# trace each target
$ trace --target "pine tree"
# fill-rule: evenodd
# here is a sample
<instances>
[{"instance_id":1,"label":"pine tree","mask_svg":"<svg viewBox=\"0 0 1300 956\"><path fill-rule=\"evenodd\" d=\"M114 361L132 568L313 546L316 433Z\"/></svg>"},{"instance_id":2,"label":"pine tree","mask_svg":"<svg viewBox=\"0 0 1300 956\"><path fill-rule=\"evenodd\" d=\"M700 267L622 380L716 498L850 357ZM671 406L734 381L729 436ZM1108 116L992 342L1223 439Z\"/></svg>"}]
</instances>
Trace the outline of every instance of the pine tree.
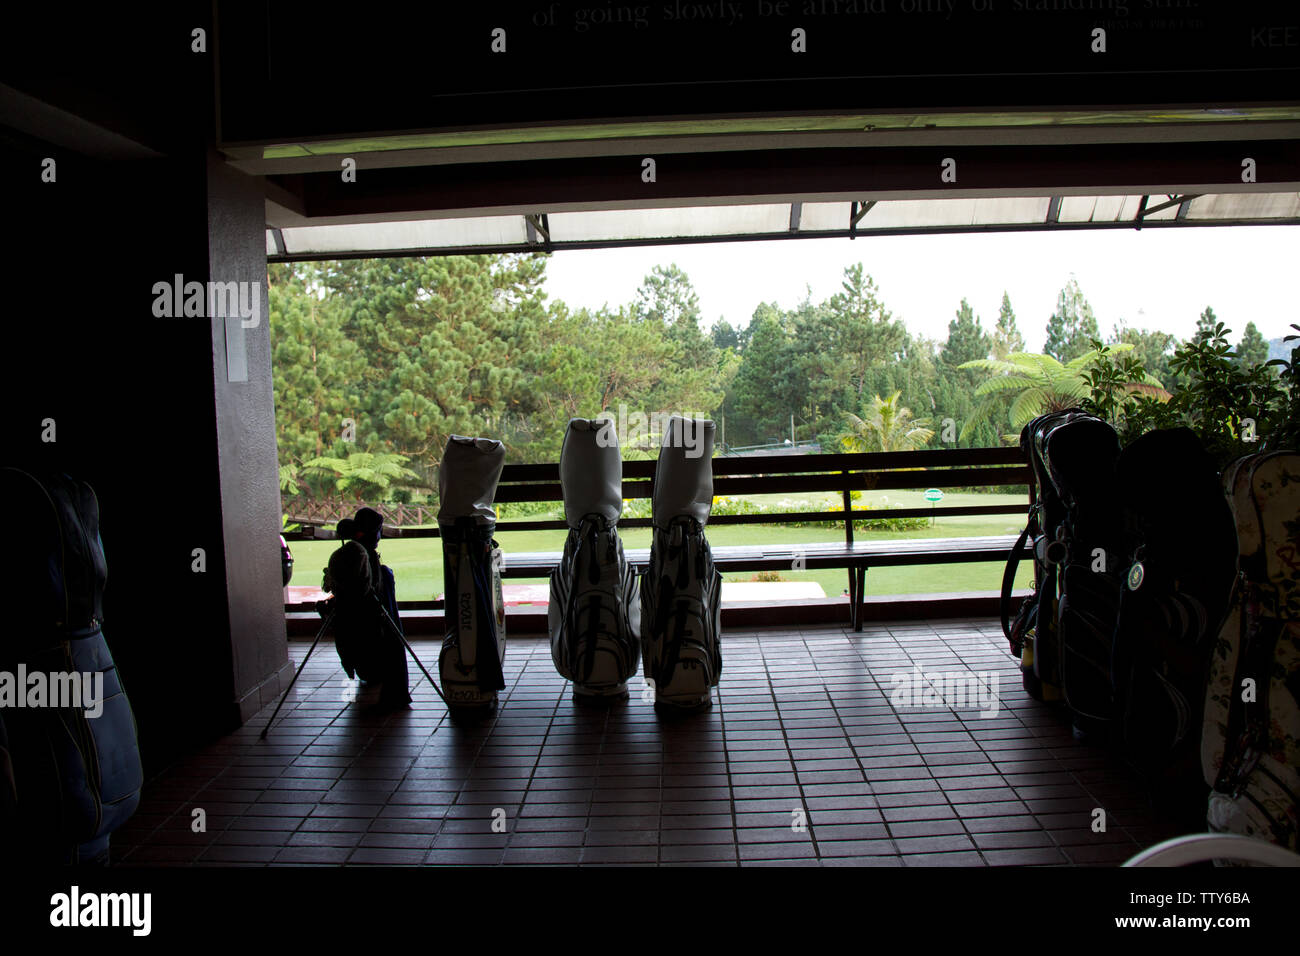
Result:
<instances>
[{"instance_id":1,"label":"pine tree","mask_svg":"<svg viewBox=\"0 0 1300 956\"><path fill-rule=\"evenodd\" d=\"M737 365L735 355L717 347L703 329L697 295L687 274L674 263L669 267L657 266L644 279L629 310L631 316L648 327L660 330L674 349L672 357L660 370L659 383L641 399L646 403L645 412L666 411L705 415L723 403L726 384L735 373ZM630 355L627 361L636 362L635 355Z\"/></svg>"},{"instance_id":2,"label":"pine tree","mask_svg":"<svg viewBox=\"0 0 1300 956\"><path fill-rule=\"evenodd\" d=\"M1004 359L1009 354L1024 351L1025 347L1023 339L1018 330L1014 313L1007 293L1004 291L1000 308L998 321L993 333L992 348L992 356L997 359Z\"/></svg>"},{"instance_id":3,"label":"pine tree","mask_svg":"<svg viewBox=\"0 0 1300 956\"><path fill-rule=\"evenodd\" d=\"M792 401L807 395L808 389L797 386L798 366L792 359L797 350L788 316L766 305L760 305L748 327L748 341L741 366L728 397L728 403L735 411L735 417L729 423L729 440L733 445L757 444L780 438L794 409Z\"/></svg>"},{"instance_id":4,"label":"pine tree","mask_svg":"<svg viewBox=\"0 0 1300 956\"><path fill-rule=\"evenodd\" d=\"M1212 308L1207 306L1198 319L1193 341L1201 341L1212 338L1218 320Z\"/></svg>"},{"instance_id":5,"label":"pine tree","mask_svg":"<svg viewBox=\"0 0 1300 956\"><path fill-rule=\"evenodd\" d=\"M982 328L980 321L975 315L967 300L963 297L959 308L956 312L956 318L950 321L948 338L941 353L941 360L952 369L968 361L988 358L992 349L992 339Z\"/></svg>"},{"instance_id":6,"label":"pine tree","mask_svg":"<svg viewBox=\"0 0 1300 956\"><path fill-rule=\"evenodd\" d=\"M645 321L657 321L670 330L674 338L688 346L695 345L706 340L700 324L701 313L697 295L687 274L674 263L666 267L656 265L644 279L636 294L636 300L632 307L632 314Z\"/></svg>"},{"instance_id":7,"label":"pine tree","mask_svg":"<svg viewBox=\"0 0 1300 956\"><path fill-rule=\"evenodd\" d=\"M720 317L711 328L710 335L715 347L722 349L727 349L738 351L741 343L739 334L737 329L730 325L725 318Z\"/></svg>"},{"instance_id":8,"label":"pine tree","mask_svg":"<svg viewBox=\"0 0 1300 956\"><path fill-rule=\"evenodd\" d=\"M1044 353L1064 363L1088 352L1091 340L1101 338L1097 322L1091 306L1084 296L1073 274L1059 294L1056 308L1048 322Z\"/></svg>"},{"instance_id":9,"label":"pine tree","mask_svg":"<svg viewBox=\"0 0 1300 956\"><path fill-rule=\"evenodd\" d=\"M368 419L362 384L366 364L364 355L343 333L338 301L322 294L319 267L309 264L273 264L268 267L268 289L278 456L281 466L296 468L305 460L340 450L345 418L356 422L356 434L364 433Z\"/></svg>"},{"instance_id":10,"label":"pine tree","mask_svg":"<svg viewBox=\"0 0 1300 956\"><path fill-rule=\"evenodd\" d=\"M363 379L369 407L369 431L357 437L368 444L380 442L389 450L408 456L429 487L434 487L433 470L450 435L495 435L509 432L508 416L528 413L536 403L537 372L543 357L539 334L546 319L543 288L545 257L514 254L501 256L418 257L331 263L330 283L344 302L346 335L360 347L366 362Z\"/></svg>"},{"instance_id":11,"label":"pine tree","mask_svg":"<svg viewBox=\"0 0 1300 956\"><path fill-rule=\"evenodd\" d=\"M1246 325L1240 344L1236 350L1236 360L1243 366L1259 365L1268 360L1269 350L1269 345L1252 321Z\"/></svg>"},{"instance_id":12,"label":"pine tree","mask_svg":"<svg viewBox=\"0 0 1300 956\"><path fill-rule=\"evenodd\" d=\"M826 412L837 418L840 411L856 411L869 397L866 388L868 371L874 367L898 361L907 338L902 322L895 321L880 299L873 279L859 263L845 268L841 290L824 303L814 305L809 296L796 312L795 333L800 345L800 359L806 370L813 394L826 397L839 411Z\"/></svg>"}]
</instances>

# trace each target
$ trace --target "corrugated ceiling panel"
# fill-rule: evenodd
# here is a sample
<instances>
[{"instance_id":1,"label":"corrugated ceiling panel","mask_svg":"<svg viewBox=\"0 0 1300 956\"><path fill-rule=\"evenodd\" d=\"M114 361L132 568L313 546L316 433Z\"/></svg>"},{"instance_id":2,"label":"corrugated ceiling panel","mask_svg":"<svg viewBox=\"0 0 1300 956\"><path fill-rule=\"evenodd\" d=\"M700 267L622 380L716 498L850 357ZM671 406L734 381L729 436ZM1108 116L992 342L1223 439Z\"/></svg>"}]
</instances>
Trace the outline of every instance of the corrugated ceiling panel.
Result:
<instances>
[{"instance_id":1,"label":"corrugated ceiling panel","mask_svg":"<svg viewBox=\"0 0 1300 956\"><path fill-rule=\"evenodd\" d=\"M789 206L785 204L627 210L589 211L551 214L548 218L554 241L579 241L691 237L755 234L787 231L789 223Z\"/></svg>"},{"instance_id":2,"label":"corrugated ceiling panel","mask_svg":"<svg viewBox=\"0 0 1300 956\"><path fill-rule=\"evenodd\" d=\"M287 252L291 254L315 252L345 252L363 250L431 249L481 245L522 243L526 241L526 228L522 217L494 217L293 227L282 229Z\"/></svg>"}]
</instances>

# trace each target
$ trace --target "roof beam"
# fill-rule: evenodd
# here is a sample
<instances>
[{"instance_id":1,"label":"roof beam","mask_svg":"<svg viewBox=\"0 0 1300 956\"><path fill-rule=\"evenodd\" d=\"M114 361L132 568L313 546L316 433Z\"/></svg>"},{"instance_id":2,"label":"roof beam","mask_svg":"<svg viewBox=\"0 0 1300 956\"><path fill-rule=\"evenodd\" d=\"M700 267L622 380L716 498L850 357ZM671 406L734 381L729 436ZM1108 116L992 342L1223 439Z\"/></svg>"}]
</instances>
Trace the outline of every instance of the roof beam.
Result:
<instances>
[{"instance_id":1,"label":"roof beam","mask_svg":"<svg viewBox=\"0 0 1300 956\"><path fill-rule=\"evenodd\" d=\"M551 248L551 238L547 213L535 213L524 216L525 222L527 239L530 244L540 244L549 252ZM537 239L541 235L541 240Z\"/></svg>"},{"instance_id":2,"label":"roof beam","mask_svg":"<svg viewBox=\"0 0 1300 956\"><path fill-rule=\"evenodd\" d=\"M871 200L860 203L856 202L851 203L849 231L849 239L855 239L856 237L858 224L871 210L876 204L877 200Z\"/></svg>"},{"instance_id":3,"label":"roof beam","mask_svg":"<svg viewBox=\"0 0 1300 956\"><path fill-rule=\"evenodd\" d=\"M934 151L904 148L788 150L660 155L658 182L643 182L639 158L593 158L447 166L437 177L420 168L373 169L353 183L343 183L337 174L308 174L270 179L301 197L306 220L369 221L385 218L453 218L465 215L509 215L511 210L594 208L658 207L803 201L822 196L862 197L863 191L880 200L1030 195L1300 192L1300 141L1182 144L1164 149L1155 146L1138 152L1116 145L1060 147L972 147L961 152L961 183L945 184L938 178ZM1240 179L1240 156L1257 158L1261 182L1244 185Z\"/></svg>"},{"instance_id":4,"label":"roof beam","mask_svg":"<svg viewBox=\"0 0 1300 956\"><path fill-rule=\"evenodd\" d=\"M1153 214L1175 206L1179 206L1178 218L1185 218L1187 205L1193 200L1200 197L1199 194L1188 194L1180 196L1170 196L1167 201L1156 206L1145 208L1145 215L1149 216Z\"/></svg>"}]
</instances>

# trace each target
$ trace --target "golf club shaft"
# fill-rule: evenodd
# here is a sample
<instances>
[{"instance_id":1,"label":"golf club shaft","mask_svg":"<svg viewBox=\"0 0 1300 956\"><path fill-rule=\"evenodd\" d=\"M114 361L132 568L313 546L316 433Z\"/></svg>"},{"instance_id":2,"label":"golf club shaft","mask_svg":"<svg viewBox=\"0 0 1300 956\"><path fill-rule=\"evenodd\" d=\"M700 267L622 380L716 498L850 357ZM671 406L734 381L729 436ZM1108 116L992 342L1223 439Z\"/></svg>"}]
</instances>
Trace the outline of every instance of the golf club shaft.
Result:
<instances>
[{"instance_id":1,"label":"golf club shaft","mask_svg":"<svg viewBox=\"0 0 1300 956\"><path fill-rule=\"evenodd\" d=\"M311 655L332 623L335 613L331 611L295 673L290 683L282 695L270 719L260 735L260 739L265 739L286 698L304 669Z\"/></svg>"},{"instance_id":2,"label":"golf club shaft","mask_svg":"<svg viewBox=\"0 0 1300 956\"><path fill-rule=\"evenodd\" d=\"M386 620L416 663L435 691L445 704L450 707L449 703L438 685L415 653L411 645L387 611L381 607Z\"/></svg>"}]
</instances>

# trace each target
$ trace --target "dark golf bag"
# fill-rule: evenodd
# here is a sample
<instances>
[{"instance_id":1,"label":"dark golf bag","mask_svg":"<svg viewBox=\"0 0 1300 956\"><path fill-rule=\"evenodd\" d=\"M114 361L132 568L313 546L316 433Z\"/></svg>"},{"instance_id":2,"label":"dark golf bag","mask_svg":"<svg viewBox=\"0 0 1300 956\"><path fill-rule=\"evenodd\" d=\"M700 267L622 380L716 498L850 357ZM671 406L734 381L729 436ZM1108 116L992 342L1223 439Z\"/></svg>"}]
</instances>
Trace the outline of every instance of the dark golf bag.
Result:
<instances>
[{"instance_id":1,"label":"dark golf bag","mask_svg":"<svg viewBox=\"0 0 1300 956\"><path fill-rule=\"evenodd\" d=\"M444 561L446 634L438 661L446 699L451 708L470 710L493 709L497 703L497 692L505 687L503 665L506 644L505 613L500 574L503 556L493 537L497 517L491 505L504 463L504 447L500 441L453 436L448 442L439 469L440 506L438 514Z\"/></svg>"},{"instance_id":2,"label":"dark golf bag","mask_svg":"<svg viewBox=\"0 0 1300 956\"><path fill-rule=\"evenodd\" d=\"M331 554L322 587L334 596L319 608L323 616L332 616L332 629L341 664L349 678L360 677L364 682L382 684L381 705L400 705L410 703L406 654L392 593L393 579L387 568L378 564L377 555L372 556L361 542L353 540L346 542Z\"/></svg>"},{"instance_id":3,"label":"dark golf bag","mask_svg":"<svg viewBox=\"0 0 1300 956\"><path fill-rule=\"evenodd\" d=\"M1057 568L1059 587L1056 628L1060 651L1060 677L1063 696L1072 713L1076 729L1095 734L1109 733L1116 715L1111 665L1113 640L1126 566L1124 551L1124 520L1114 471L1120 448L1117 434L1107 422L1086 414L1060 423L1042 437L1041 454L1054 489L1066 509L1055 540L1064 546Z\"/></svg>"},{"instance_id":4,"label":"dark golf bag","mask_svg":"<svg viewBox=\"0 0 1300 956\"><path fill-rule=\"evenodd\" d=\"M1246 457L1233 464L1223 475L1237 529L1239 573L1233 588L1230 607L1213 647L1205 706L1202 745L1203 780L1211 787L1207 817L1210 831L1263 838L1297 852L1300 848L1297 802L1300 798L1300 453L1283 451Z\"/></svg>"},{"instance_id":5,"label":"dark golf bag","mask_svg":"<svg viewBox=\"0 0 1300 956\"><path fill-rule=\"evenodd\" d=\"M644 575L641 590L644 670L645 679L654 689L657 709L685 711L711 707L711 689L718 684L722 667L720 615L721 575L714 566L710 548L704 532L712 506L712 458L714 422L671 417L657 463L652 500L653 536L649 566Z\"/></svg>"},{"instance_id":6,"label":"dark golf bag","mask_svg":"<svg viewBox=\"0 0 1300 956\"><path fill-rule=\"evenodd\" d=\"M1003 584L1003 624L1013 652L1021 657L1025 689L1038 700L1066 698L1079 729L1091 732L1105 731L1115 713L1110 662L1112 638L1118 609L1123 559L1122 519L1119 511L1114 469L1119 449L1115 431L1104 421L1077 410L1048 413L1029 422L1021 432L1021 447L1031 465L1038 496L1028 524L1008 564ZM1009 598L1020 549L1025 540L1032 540L1037 591L1025 601L1014 621L1009 619Z\"/></svg>"},{"instance_id":7,"label":"dark golf bag","mask_svg":"<svg viewBox=\"0 0 1300 956\"><path fill-rule=\"evenodd\" d=\"M9 806L12 822L0 858L25 863L108 863L110 836L136 811L143 779L135 721L103 633L103 596L107 570L99 528L99 505L91 487L64 474L41 480L15 468L0 468L0 496L8 505L10 544L0 551L0 596L8 618L0 643L0 672L11 679L10 691L25 698L21 703L0 692L0 710L9 757L9 780L0 758L0 807L5 804L4 790L16 799ZM28 693L32 682L13 679L21 673L45 675L49 696L38 702Z\"/></svg>"},{"instance_id":8,"label":"dark golf bag","mask_svg":"<svg viewBox=\"0 0 1300 956\"><path fill-rule=\"evenodd\" d=\"M0 846L12 846L18 824L17 816L18 804L17 789L7 733L2 715L0 715Z\"/></svg>"},{"instance_id":9,"label":"dark golf bag","mask_svg":"<svg viewBox=\"0 0 1300 956\"><path fill-rule=\"evenodd\" d=\"M621 511L621 457L612 421L575 419L569 422L561 451L560 470L568 532L562 559L551 575L548 619L552 656L558 672L573 683L577 699L621 699L627 696L626 681L635 674L640 660L640 584L627 560L616 528Z\"/></svg>"},{"instance_id":10,"label":"dark golf bag","mask_svg":"<svg viewBox=\"0 0 1300 956\"><path fill-rule=\"evenodd\" d=\"M1022 453L1030 465L1035 496L1026 527L1015 544L1004 573L1001 597L1001 616L1004 633L1009 642L1011 653L1021 661L1022 681L1027 692L1037 700L1054 701L1060 698L1060 649L1056 627L1059 586L1057 568L1065 553L1064 545L1056 542L1057 531L1064 522L1065 506L1049 477L1040 449L1046 434L1054 427L1082 414L1076 410L1043 414L1023 426L1019 442ZM1033 548L1035 592L1023 601L1013 620L1010 615L1011 593L1023 546L1028 541Z\"/></svg>"},{"instance_id":11,"label":"dark golf bag","mask_svg":"<svg viewBox=\"0 0 1300 956\"><path fill-rule=\"evenodd\" d=\"M1077 411L1046 413L1030 421L1022 430L1019 443L1022 453L1030 465L1036 496L1025 527L1014 547L1004 573L1001 600L1003 630L1009 641L1012 654L1020 659L1023 686L1034 699L1053 701L1060 699L1060 647L1056 627L1059 586L1057 567L1064 554L1064 546L1056 542L1056 533L1064 521L1065 507L1049 477L1040 449L1046 434L1052 428L1081 414ZM1011 592L1023 545L1027 541L1031 544L1034 558L1035 591L1022 604L1013 621L1009 616Z\"/></svg>"},{"instance_id":12,"label":"dark golf bag","mask_svg":"<svg viewBox=\"0 0 1300 956\"><path fill-rule=\"evenodd\" d=\"M1157 804L1194 827L1204 811L1206 792L1201 780L1200 739L1210 650L1227 608L1236 566L1236 532L1215 463L1191 429L1179 428L1151 432L1135 440L1122 451L1116 468L1126 516L1126 571L1112 653L1112 666L1123 749L1129 762L1152 786Z\"/></svg>"}]
</instances>

